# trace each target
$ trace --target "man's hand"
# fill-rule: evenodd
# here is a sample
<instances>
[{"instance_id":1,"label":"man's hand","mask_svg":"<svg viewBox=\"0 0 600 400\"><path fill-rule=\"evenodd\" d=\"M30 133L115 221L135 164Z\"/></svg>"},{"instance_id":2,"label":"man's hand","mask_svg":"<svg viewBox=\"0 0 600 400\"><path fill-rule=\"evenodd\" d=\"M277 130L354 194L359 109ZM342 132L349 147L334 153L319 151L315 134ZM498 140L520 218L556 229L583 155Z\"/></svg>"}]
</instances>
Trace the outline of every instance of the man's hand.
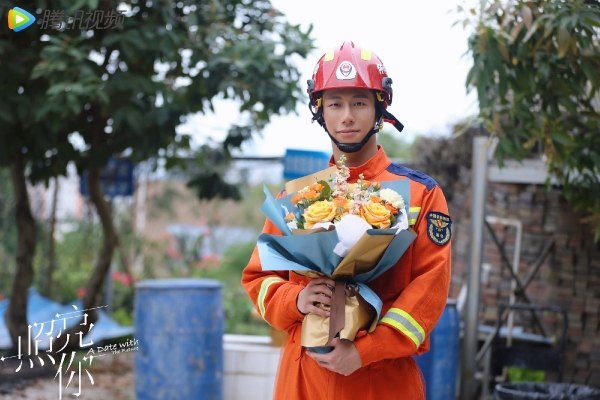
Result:
<instances>
[{"instance_id":1,"label":"man's hand","mask_svg":"<svg viewBox=\"0 0 600 400\"><path fill-rule=\"evenodd\" d=\"M339 374L346 376L351 374L362 367L362 359L353 341L344 339L334 338L331 342L326 345L333 346L334 350L329 353L323 354L310 351L306 351L306 354L316 361L321 366Z\"/></svg>"},{"instance_id":2,"label":"man's hand","mask_svg":"<svg viewBox=\"0 0 600 400\"><path fill-rule=\"evenodd\" d=\"M297 299L297 307L300 312L304 314L313 313L325 317L329 317L330 315L329 311L324 310L316 306L317 303L321 303L325 305L331 305L332 288L335 286L335 281L328 278L314 278L299 293Z\"/></svg>"}]
</instances>

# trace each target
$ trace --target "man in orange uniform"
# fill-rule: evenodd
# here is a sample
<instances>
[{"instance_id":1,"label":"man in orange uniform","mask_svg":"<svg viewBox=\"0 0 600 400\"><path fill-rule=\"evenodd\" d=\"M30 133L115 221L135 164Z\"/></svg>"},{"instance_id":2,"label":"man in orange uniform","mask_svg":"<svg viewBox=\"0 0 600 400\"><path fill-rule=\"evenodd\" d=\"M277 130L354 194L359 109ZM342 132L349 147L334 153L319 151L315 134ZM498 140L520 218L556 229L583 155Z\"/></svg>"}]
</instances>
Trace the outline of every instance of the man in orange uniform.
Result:
<instances>
[{"instance_id":1,"label":"man in orange uniform","mask_svg":"<svg viewBox=\"0 0 600 400\"><path fill-rule=\"evenodd\" d=\"M444 194L435 181L426 175L391 162L381 147L376 144L376 135L385 120L401 131L403 125L386 109L392 102L392 83L381 60L369 50L355 46L352 42L345 42L342 46L327 53L320 58L308 83L311 109L315 120L321 124L332 141L332 166L343 153L350 171L349 183L355 182L362 173L365 180L378 182L405 179L410 181L409 223L418 236L398 262L378 278L367 284L383 301L381 318L373 332L360 331L354 341L336 338L328 344L335 348L330 353L322 354L308 351L300 345L301 325L307 312L327 316L328 312L316 307L315 303L329 304L334 281L326 278L312 279L287 271L263 271L256 248L243 274L242 283L263 318L273 327L288 332L288 338L282 351L274 396L275 400L374 399L391 399L414 400L424 399L424 384L419 368L411 356L422 354L429 349L429 335L445 309L450 279L451 223ZM262 232L282 235L268 219Z\"/></svg>"}]
</instances>

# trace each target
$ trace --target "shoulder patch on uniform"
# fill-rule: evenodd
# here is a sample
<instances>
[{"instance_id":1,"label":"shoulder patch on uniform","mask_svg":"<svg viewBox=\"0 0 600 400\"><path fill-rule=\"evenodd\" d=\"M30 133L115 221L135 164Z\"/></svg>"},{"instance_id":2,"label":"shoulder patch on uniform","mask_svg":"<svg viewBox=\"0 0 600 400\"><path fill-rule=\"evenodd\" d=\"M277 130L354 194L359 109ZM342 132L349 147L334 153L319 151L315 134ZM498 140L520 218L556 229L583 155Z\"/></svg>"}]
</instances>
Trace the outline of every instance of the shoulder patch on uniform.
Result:
<instances>
[{"instance_id":1,"label":"shoulder patch on uniform","mask_svg":"<svg viewBox=\"0 0 600 400\"><path fill-rule=\"evenodd\" d=\"M427 223L427 234L430 239L437 245L442 246L446 244L450 241L452 235L451 228L452 223L451 218L447 215L441 212L431 211L426 215Z\"/></svg>"},{"instance_id":2,"label":"shoulder patch on uniform","mask_svg":"<svg viewBox=\"0 0 600 400\"><path fill-rule=\"evenodd\" d=\"M417 170L413 170L409 168L398 164L392 163L387 167L387 171L394 174L401 176L407 176L408 178L420 183L426 186L428 190L432 190L436 186L438 185L434 179L427 175Z\"/></svg>"}]
</instances>

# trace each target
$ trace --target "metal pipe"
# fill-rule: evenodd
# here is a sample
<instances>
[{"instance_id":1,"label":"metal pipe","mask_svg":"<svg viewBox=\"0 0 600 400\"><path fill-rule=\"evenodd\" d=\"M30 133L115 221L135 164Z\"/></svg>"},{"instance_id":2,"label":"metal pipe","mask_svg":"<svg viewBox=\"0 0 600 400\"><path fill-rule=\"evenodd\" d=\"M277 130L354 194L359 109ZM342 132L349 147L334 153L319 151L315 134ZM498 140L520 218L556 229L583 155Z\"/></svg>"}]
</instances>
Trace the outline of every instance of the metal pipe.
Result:
<instances>
[{"instance_id":1,"label":"metal pipe","mask_svg":"<svg viewBox=\"0 0 600 400\"><path fill-rule=\"evenodd\" d=\"M471 222L470 249L467 276L467 298L465 308L465 319L461 368L461 400L473 400L477 383L475 382L478 323L480 298L480 272L482 259L483 239L484 213L485 194L487 175L487 149L489 141L489 137L474 137L473 142L472 171Z\"/></svg>"}]
</instances>

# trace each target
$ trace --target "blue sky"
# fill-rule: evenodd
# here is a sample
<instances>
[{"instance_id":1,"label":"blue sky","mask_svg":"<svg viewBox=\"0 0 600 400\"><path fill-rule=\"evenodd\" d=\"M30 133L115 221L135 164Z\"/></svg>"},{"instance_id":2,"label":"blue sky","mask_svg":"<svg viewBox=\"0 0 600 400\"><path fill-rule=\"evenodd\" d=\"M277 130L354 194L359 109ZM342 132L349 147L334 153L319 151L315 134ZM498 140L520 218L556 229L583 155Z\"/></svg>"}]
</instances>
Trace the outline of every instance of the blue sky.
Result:
<instances>
[{"instance_id":1,"label":"blue sky","mask_svg":"<svg viewBox=\"0 0 600 400\"><path fill-rule=\"evenodd\" d=\"M317 49L305 60L299 59L297 63L303 75L301 82L306 82L320 56L332 47L341 45L345 40L351 40L357 45L370 48L385 64L389 76L393 79L394 101L389 110L406 126L403 135L410 141L417 135L449 134L451 125L477 111L474 93L467 94L464 83L471 62L464 54L467 49L468 30L463 29L462 24L451 26L459 17L455 8L463 2L443 0L432 0L425 2L408 1L310 0L297 1L283 0L272 0L273 6L285 14L290 22L305 27L311 22ZM310 123L310 114L305 104L299 104L297 110L299 115L292 114L274 118L261 137L244 147L244 155L282 156L287 148L330 151L331 146L327 136L319 125ZM215 114L193 116L182 128L181 132L192 133L198 143L204 142L208 134L218 140L223 138L236 112L235 104L217 101ZM393 130L392 126L386 126L386 130Z\"/></svg>"}]
</instances>

